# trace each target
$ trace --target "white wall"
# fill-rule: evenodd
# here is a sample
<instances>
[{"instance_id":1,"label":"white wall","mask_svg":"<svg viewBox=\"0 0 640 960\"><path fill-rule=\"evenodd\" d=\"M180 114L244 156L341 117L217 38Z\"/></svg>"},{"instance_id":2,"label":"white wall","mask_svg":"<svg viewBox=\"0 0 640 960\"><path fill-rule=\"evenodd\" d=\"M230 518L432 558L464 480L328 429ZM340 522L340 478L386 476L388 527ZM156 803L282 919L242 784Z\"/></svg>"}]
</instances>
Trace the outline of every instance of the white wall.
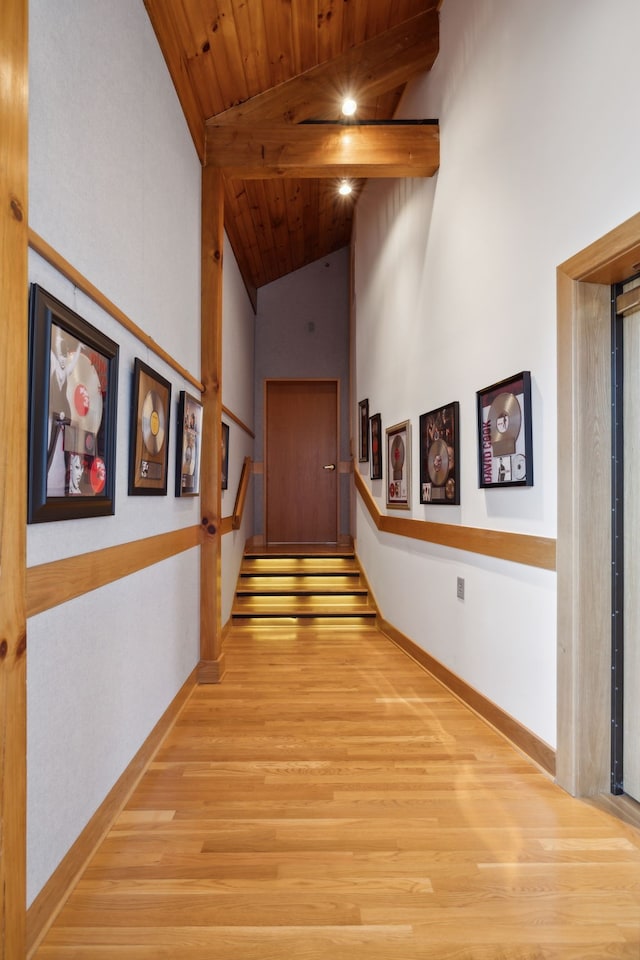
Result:
<instances>
[{"instance_id":1,"label":"white wall","mask_svg":"<svg viewBox=\"0 0 640 960\"><path fill-rule=\"evenodd\" d=\"M556 536L556 266L640 209L640 142L631 129L640 70L633 39L640 25L640 8L634 0L617 0L605 6L594 0L543 0L535 4L518 0L445 0L441 13L441 49L433 71L408 89L399 112L406 117L440 119L442 168L434 179L369 183L356 209L357 400L368 396L371 413L382 412L383 427L410 418L413 425L413 491L411 517L549 537ZM380 534L358 508L357 547L385 617L424 648L549 743L556 743L556 659L555 574ZM477 480L475 391L526 368L532 372L534 488L479 490ZM419 505L418 419L421 413L454 400L460 401L461 506ZM386 510L383 481L368 481L382 511ZM456 600L456 576L466 578L466 600Z\"/></svg>"},{"instance_id":2,"label":"white wall","mask_svg":"<svg viewBox=\"0 0 640 960\"><path fill-rule=\"evenodd\" d=\"M255 316L230 244L225 236L223 268L223 296L222 393L224 406L254 433L254 350ZM222 625L229 620L239 571L246 541L253 535L254 513L253 492L251 484L247 494L241 527L222 537L221 591L222 595ZM222 517L233 515L242 465L245 457L254 457L254 442L249 433L223 412L223 422L229 426L229 467L228 488L222 492Z\"/></svg>"},{"instance_id":3,"label":"white wall","mask_svg":"<svg viewBox=\"0 0 640 960\"><path fill-rule=\"evenodd\" d=\"M30 226L191 373L200 376L200 165L143 4L126 0L30 0ZM28 620L28 898L31 902L174 697L199 658L199 550L195 548ZM33 252L29 260L30 277L120 344L115 516L32 525L27 532L29 566L200 523L199 500L174 497L175 415L179 390L193 388ZM173 384L167 497L127 497L131 373L137 355Z\"/></svg>"}]
</instances>

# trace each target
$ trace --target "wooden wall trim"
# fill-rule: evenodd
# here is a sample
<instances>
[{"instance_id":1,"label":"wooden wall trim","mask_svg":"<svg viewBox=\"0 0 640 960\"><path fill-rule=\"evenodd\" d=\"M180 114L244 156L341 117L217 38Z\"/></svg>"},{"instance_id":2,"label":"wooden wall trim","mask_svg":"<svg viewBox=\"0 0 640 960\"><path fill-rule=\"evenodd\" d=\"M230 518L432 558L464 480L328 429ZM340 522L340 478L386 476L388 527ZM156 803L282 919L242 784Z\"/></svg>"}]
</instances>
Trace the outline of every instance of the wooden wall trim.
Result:
<instances>
[{"instance_id":1,"label":"wooden wall trim","mask_svg":"<svg viewBox=\"0 0 640 960\"><path fill-rule=\"evenodd\" d=\"M243 430L253 439L255 439L255 433L238 417L228 408L223 404L222 407L222 413L225 415L235 423Z\"/></svg>"},{"instance_id":2,"label":"wooden wall trim","mask_svg":"<svg viewBox=\"0 0 640 960\"><path fill-rule=\"evenodd\" d=\"M555 753L552 748L497 705L467 683L381 617L378 622L379 629L394 643L482 719L489 724L552 776L555 772Z\"/></svg>"},{"instance_id":3,"label":"wooden wall trim","mask_svg":"<svg viewBox=\"0 0 640 960\"><path fill-rule=\"evenodd\" d=\"M122 578L200 544L202 539L201 526L195 525L170 532L63 559L42 564L28 568L26 574L26 616L30 617Z\"/></svg>"},{"instance_id":4,"label":"wooden wall trim","mask_svg":"<svg viewBox=\"0 0 640 960\"><path fill-rule=\"evenodd\" d=\"M234 531L233 522L233 515L222 517L220 525L220 531L221 535L225 535Z\"/></svg>"},{"instance_id":5,"label":"wooden wall trim","mask_svg":"<svg viewBox=\"0 0 640 960\"><path fill-rule=\"evenodd\" d=\"M0 959L23 958L25 946L26 828L26 617L25 611L27 414L24 399L27 395L27 326L25 320L27 280L28 141L28 0L1 0L0 7L0 298L2 313L0 320L0 400L4 414L0 420Z\"/></svg>"},{"instance_id":6,"label":"wooden wall trim","mask_svg":"<svg viewBox=\"0 0 640 960\"><path fill-rule=\"evenodd\" d=\"M470 552L554 571L556 566L556 543L555 539L449 524L437 523L405 517L399 517L382 514L359 470L354 470L356 487L377 528L383 532Z\"/></svg>"},{"instance_id":7,"label":"wooden wall trim","mask_svg":"<svg viewBox=\"0 0 640 960\"><path fill-rule=\"evenodd\" d=\"M74 888L91 857L121 812L162 742L173 726L196 686L197 670L193 670L152 731L38 895L27 912L27 956L31 957L42 940Z\"/></svg>"},{"instance_id":8,"label":"wooden wall trim","mask_svg":"<svg viewBox=\"0 0 640 960\"><path fill-rule=\"evenodd\" d=\"M29 244L33 250L49 263L61 274L104 310L157 356L162 359L194 387L199 393L204 390L203 383L194 376L180 364L103 294L85 277L41 237L29 228Z\"/></svg>"}]
</instances>

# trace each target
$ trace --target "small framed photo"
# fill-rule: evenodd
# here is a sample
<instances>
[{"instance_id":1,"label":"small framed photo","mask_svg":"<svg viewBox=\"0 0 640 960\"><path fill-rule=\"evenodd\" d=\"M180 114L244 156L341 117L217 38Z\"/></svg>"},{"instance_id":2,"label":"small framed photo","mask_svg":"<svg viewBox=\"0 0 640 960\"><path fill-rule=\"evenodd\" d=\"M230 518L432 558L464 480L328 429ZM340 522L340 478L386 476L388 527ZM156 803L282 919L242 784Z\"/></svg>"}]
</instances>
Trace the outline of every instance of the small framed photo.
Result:
<instances>
[{"instance_id":1,"label":"small framed photo","mask_svg":"<svg viewBox=\"0 0 640 960\"><path fill-rule=\"evenodd\" d=\"M359 462L369 462L369 403L367 398L359 402Z\"/></svg>"},{"instance_id":2,"label":"small framed photo","mask_svg":"<svg viewBox=\"0 0 640 960\"><path fill-rule=\"evenodd\" d=\"M200 401L185 391L181 391L178 406L178 431L176 451L176 464L175 495L181 497L196 496L200 495L200 472L202 441L203 408Z\"/></svg>"},{"instance_id":3,"label":"small framed photo","mask_svg":"<svg viewBox=\"0 0 640 960\"><path fill-rule=\"evenodd\" d=\"M479 487L533 486L531 399L531 383L530 372L524 371L477 392Z\"/></svg>"},{"instance_id":4,"label":"small framed photo","mask_svg":"<svg viewBox=\"0 0 640 960\"><path fill-rule=\"evenodd\" d=\"M383 474L382 455L382 439L381 414L377 413L370 417L370 447L371 451L370 470L370 479L382 479Z\"/></svg>"},{"instance_id":5,"label":"small framed photo","mask_svg":"<svg viewBox=\"0 0 640 960\"><path fill-rule=\"evenodd\" d=\"M222 490L228 489L229 448L229 444L230 430L229 425L223 422L222 424L221 443L221 472Z\"/></svg>"},{"instance_id":6,"label":"small framed photo","mask_svg":"<svg viewBox=\"0 0 640 960\"><path fill-rule=\"evenodd\" d=\"M387 451L387 507L391 508L410 509L411 449L411 426L408 420L386 429Z\"/></svg>"},{"instance_id":7,"label":"small framed photo","mask_svg":"<svg viewBox=\"0 0 640 960\"><path fill-rule=\"evenodd\" d=\"M419 423L420 435L420 503L447 504L456 505L460 503L459 476L459 403L454 402L421 415Z\"/></svg>"},{"instance_id":8,"label":"small framed photo","mask_svg":"<svg viewBox=\"0 0 640 960\"><path fill-rule=\"evenodd\" d=\"M136 358L134 364L133 386L131 412L129 473L129 495L166 495L170 415L171 384L140 359Z\"/></svg>"},{"instance_id":9,"label":"small framed photo","mask_svg":"<svg viewBox=\"0 0 640 960\"><path fill-rule=\"evenodd\" d=\"M118 359L118 345L38 285L33 283L30 292L29 314L30 318L29 343L30 376L29 391L29 436L28 523L110 515L114 514Z\"/></svg>"}]
</instances>

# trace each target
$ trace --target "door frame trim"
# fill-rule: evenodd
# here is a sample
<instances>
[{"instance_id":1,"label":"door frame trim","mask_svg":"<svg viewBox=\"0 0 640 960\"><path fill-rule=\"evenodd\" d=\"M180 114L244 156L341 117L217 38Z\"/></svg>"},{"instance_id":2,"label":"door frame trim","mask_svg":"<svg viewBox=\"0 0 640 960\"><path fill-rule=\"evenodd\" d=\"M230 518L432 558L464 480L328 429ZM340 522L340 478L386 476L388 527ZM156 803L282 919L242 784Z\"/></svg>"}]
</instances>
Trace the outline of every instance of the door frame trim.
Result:
<instances>
[{"instance_id":1,"label":"door frame trim","mask_svg":"<svg viewBox=\"0 0 640 960\"><path fill-rule=\"evenodd\" d=\"M557 728L556 781L573 795L587 796L610 791L611 660L611 474L610 470L611 396L611 286L638 272L640 265L640 214L635 215L557 267L558 486L557 587Z\"/></svg>"},{"instance_id":2,"label":"door frame trim","mask_svg":"<svg viewBox=\"0 0 640 960\"><path fill-rule=\"evenodd\" d=\"M340 425L341 410L340 379L335 377L266 377L263 382L263 401L264 419L263 442L263 501L264 535L265 544L269 544L268 518L267 502L268 498L268 455L267 444L269 411L268 406L268 389L270 384L295 383L326 383L335 384L336 392L336 509L335 526L336 540L331 542L340 543L340 507L341 503L340 490L341 486L340 482L341 464L339 455L341 448Z\"/></svg>"}]
</instances>

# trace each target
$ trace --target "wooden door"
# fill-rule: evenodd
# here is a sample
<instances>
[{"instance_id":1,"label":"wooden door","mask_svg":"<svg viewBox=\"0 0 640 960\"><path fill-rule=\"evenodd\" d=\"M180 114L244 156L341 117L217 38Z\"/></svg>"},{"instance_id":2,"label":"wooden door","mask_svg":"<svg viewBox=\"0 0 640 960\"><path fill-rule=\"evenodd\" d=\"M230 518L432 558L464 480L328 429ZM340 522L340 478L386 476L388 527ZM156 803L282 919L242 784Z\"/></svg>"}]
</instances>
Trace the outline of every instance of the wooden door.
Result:
<instances>
[{"instance_id":1,"label":"wooden door","mask_svg":"<svg viewBox=\"0 0 640 960\"><path fill-rule=\"evenodd\" d=\"M266 388L266 458L266 537L268 543L336 543L338 508L338 381L309 380L305 381L268 381Z\"/></svg>"}]
</instances>

